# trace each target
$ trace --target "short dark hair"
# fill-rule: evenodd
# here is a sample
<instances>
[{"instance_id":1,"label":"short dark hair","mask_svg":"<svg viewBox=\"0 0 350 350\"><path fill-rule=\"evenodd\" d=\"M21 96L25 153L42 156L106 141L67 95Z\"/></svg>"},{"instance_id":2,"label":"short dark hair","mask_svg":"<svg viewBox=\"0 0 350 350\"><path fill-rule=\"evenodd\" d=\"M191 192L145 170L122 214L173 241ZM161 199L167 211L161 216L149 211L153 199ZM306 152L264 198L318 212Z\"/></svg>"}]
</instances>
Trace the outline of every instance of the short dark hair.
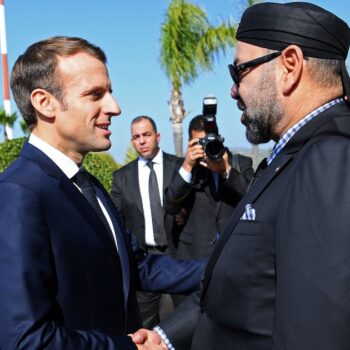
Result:
<instances>
[{"instance_id":1,"label":"short dark hair","mask_svg":"<svg viewBox=\"0 0 350 350\"><path fill-rule=\"evenodd\" d=\"M338 87L342 87L341 74L341 65L340 60L328 59L321 59L317 58L309 57L306 63L309 68L313 78L320 86L327 88Z\"/></svg>"},{"instance_id":2,"label":"short dark hair","mask_svg":"<svg viewBox=\"0 0 350 350\"><path fill-rule=\"evenodd\" d=\"M40 88L49 92L63 102L63 94L60 76L59 72L57 68L58 64L57 56L68 57L76 54L82 52L86 53L96 58L106 64L106 56L103 50L84 39L76 37L56 36L33 44L17 59L12 70L10 83L12 92L17 105L29 129L31 129L36 125L37 121L35 110L31 103L30 96L33 90Z\"/></svg>"},{"instance_id":3,"label":"short dark hair","mask_svg":"<svg viewBox=\"0 0 350 350\"><path fill-rule=\"evenodd\" d=\"M155 133L157 133L157 128L156 124L152 118L148 116L142 115L140 116L138 116L133 119L131 123L131 127L134 124L139 122L143 120L148 120L150 122Z\"/></svg>"},{"instance_id":4,"label":"short dark hair","mask_svg":"<svg viewBox=\"0 0 350 350\"><path fill-rule=\"evenodd\" d=\"M190 139L192 139L192 131L205 131L205 120L203 116L204 115L197 115L190 121L188 130L189 138Z\"/></svg>"}]
</instances>

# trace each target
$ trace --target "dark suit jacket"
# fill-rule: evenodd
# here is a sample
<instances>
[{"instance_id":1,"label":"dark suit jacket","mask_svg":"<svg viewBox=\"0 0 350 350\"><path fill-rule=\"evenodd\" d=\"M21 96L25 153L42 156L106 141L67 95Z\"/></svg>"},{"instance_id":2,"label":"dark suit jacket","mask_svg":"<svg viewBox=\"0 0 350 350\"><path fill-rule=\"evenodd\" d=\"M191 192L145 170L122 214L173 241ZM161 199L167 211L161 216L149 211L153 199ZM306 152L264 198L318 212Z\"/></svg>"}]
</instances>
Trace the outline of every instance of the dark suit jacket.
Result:
<instances>
[{"instance_id":1,"label":"dark suit jacket","mask_svg":"<svg viewBox=\"0 0 350 350\"><path fill-rule=\"evenodd\" d=\"M186 325L187 334L194 333L191 349L280 350L344 350L350 348L349 326L350 314L350 179L348 173L350 166L350 110L344 102L327 110L304 126L292 139L260 176L235 210L209 261L205 274L200 306L194 301L195 309L187 305L192 311L192 315L185 309L162 326L178 349L186 349L179 346L180 324ZM247 204L251 204L256 211L256 221L240 220Z\"/></svg>"},{"instance_id":2,"label":"dark suit jacket","mask_svg":"<svg viewBox=\"0 0 350 350\"><path fill-rule=\"evenodd\" d=\"M119 169L114 172L112 186L111 197L127 227L135 234L141 244L145 245L145 221L139 184L138 165L138 159L137 159ZM180 167L184 159L163 152L163 190L170 184L173 175ZM177 239L179 227L175 224L173 215L164 213L164 218L167 242L171 253L174 254L177 244L176 237Z\"/></svg>"},{"instance_id":3,"label":"dark suit jacket","mask_svg":"<svg viewBox=\"0 0 350 350\"><path fill-rule=\"evenodd\" d=\"M96 179L95 187L113 222L118 244L118 253L105 227L79 190L47 156L35 147L26 142L18 159L0 175L0 314L1 319L0 334L0 346L1 350L14 349L63 349L67 350L88 349L136 349L127 335L141 326L135 294L135 283L145 290L170 291L193 287L193 277L199 281L202 271L192 262L186 262L184 266L177 265L167 256L151 256L144 258L143 252L137 248L136 242L122 226L113 203ZM168 279L177 275L169 284Z\"/></svg>"},{"instance_id":4,"label":"dark suit jacket","mask_svg":"<svg viewBox=\"0 0 350 350\"><path fill-rule=\"evenodd\" d=\"M218 193L216 191L213 177L211 171L199 165L194 168L191 183L185 182L177 170L170 184L166 189L164 205L166 211L170 214L177 214L183 207L186 211L187 220L179 236L179 241L176 256L179 259L196 259L209 256L213 249L216 241L218 237L222 232L234 208L243 196L248 185L253 175L252 162L251 158L240 155L238 155L239 173L234 166L227 181L219 177Z\"/></svg>"}]
</instances>

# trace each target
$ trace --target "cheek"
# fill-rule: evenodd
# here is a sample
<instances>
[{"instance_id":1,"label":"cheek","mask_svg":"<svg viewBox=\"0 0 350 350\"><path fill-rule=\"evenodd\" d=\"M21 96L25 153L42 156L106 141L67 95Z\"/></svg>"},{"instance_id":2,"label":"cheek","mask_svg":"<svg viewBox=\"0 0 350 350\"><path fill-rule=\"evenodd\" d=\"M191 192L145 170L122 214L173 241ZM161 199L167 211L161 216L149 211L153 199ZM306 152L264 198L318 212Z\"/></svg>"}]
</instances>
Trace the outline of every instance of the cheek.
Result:
<instances>
[{"instance_id":1,"label":"cheek","mask_svg":"<svg viewBox=\"0 0 350 350\"><path fill-rule=\"evenodd\" d=\"M138 143L137 143L133 141L132 142L133 146L135 150L138 150Z\"/></svg>"}]
</instances>

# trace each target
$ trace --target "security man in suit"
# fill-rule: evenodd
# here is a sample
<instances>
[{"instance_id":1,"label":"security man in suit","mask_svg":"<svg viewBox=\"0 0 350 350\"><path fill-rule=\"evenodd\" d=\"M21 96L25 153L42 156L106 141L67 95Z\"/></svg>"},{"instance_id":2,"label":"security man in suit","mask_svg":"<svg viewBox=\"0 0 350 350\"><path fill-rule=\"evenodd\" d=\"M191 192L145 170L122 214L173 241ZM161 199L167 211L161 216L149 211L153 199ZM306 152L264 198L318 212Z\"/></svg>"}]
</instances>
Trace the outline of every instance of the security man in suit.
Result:
<instances>
[{"instance_id":1,"label":"security man in suit","mask_svg":"<svg viewBox=\"0 0 350 350\"><path fill-rule=\"evenodd\" d=\"M255 143L263 143L273 139L276 143L271 154L260 167L259 175L236 208L210 258L206 270L200 299L179 307L176 315L161 326L176 349L185 349L286 350L344 350L350 348L349 326L350 314L350 178L348 174L350 167L350 95L349 76L345 64L350 42L350 29L347 23L321 7L305 2L282 3L260 3L249 8L244 13L236 33L237 43L234 62L229 68L234 84L230 92L242 111L241 119L246 127L248 139Z\"/></svg>"},{"instance_id":2,"label":"security man in suit","mask_svg":"<svg viewBox=\"0 0 350 350\"><path fill-rule=\"evenodd\" d=\"M147 116L140 116L133 119L131 123L131 140L135 149L140 157L114 172L112 186L111 197L127 227L134 233L145 249L147 254L175 254L177 231L180 227L175 222L174 216L164 212L162 203L165 189L170 183L173 175L181 165L182 159L164 152L159 148L160 134L153 119ZM173 307L171 297L157 293L138 292L137 295L144 327L153 328L159 321L161 313L164 317ZM154 201L159 201L159 207L156 214L154 212ZM156 184L155 188L150 188L153 174ZM159 215L159 223L154 222L155 216Z\"/></svg>"},{"instance_id":3,"label":"security man in suit","mask_svg":"<svg viewBox=\"0 0 350 350\"><path fill-rule=\"evenodd\" d=\"M18 107L31 131L29 141L25 143L19 156L0 176L0 313L1 317L0 346L1 350L29 349L76 350L80 349L103 350L162 349L158 336L151 332L147 333L154 343L135 345L129 335L141 326L135 292L136 286L145 290L172 292L195 289L201 277L203 267L192 261L179 262L167 256L151 255L146 257L134 238L121 222L116 209L102 185L81 167L85 155L89 152L107 150L111 146L109 129L112 117L121 113L119 106L113 96L104 53L101 49L81 38L67 37L55 37L32 44L17 60L11 73L11 88Z\"/></svg>"}]
</instances>

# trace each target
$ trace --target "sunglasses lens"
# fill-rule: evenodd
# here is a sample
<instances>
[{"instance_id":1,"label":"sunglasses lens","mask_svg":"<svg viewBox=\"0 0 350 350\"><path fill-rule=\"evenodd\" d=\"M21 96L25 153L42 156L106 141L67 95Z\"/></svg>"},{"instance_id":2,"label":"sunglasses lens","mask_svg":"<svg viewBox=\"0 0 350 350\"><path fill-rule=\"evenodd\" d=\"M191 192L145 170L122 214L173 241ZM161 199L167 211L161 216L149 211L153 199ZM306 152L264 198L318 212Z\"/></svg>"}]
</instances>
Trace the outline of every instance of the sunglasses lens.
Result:
<instances>
[{"instance_id":1,"label":"sunglasses lens","mask_svg":"<svg viewBox=\"0 0 350 350\"><path fill-rule=\"evenodd\" d=\"M239 80L234 67L231 63L228 67L229 69L230 74L235 84L238 85L239 81Z\"/></svg>"}]
</instances>

